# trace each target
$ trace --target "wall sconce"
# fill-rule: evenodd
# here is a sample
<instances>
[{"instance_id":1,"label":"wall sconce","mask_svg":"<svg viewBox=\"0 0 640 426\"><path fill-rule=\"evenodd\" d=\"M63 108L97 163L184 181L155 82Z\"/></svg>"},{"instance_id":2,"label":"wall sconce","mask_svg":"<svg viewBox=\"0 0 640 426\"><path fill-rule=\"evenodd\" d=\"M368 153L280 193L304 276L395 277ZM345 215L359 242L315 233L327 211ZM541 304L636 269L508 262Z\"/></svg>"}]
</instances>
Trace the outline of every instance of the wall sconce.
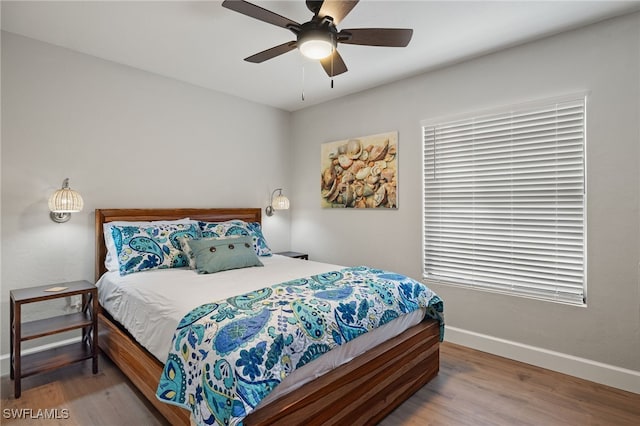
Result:
<instances>
[{"instance_id":1,"label":"wall sconce","mask_svg":"<svg viewBox=\"0 0 640 426\"><path fill-rule=\"evenodd\" d=\"M267 216L271 216L274 214L274 210L284 210L289 209L290 203L287 197L282 194L282 188L277 188L279 189L274 190L271 197L270 205L266 207L265 212ZM274 195L278 192L277 196Z\"/></svg>"},{"instance_id":2,"label":"wall sconce","mask_svg":"<svg viewBox=\"0 0 640 426\"><path fill-rule=\"evenodd\" d=\"M83 200L80 194L69 187L69 178L65 178L62 185L62 188L55 191L49 198L48 203L51 218L54 222L61 223L67 222L70 218L72 213L80 212L83 208Z\"/></svg>"}]
</instances>

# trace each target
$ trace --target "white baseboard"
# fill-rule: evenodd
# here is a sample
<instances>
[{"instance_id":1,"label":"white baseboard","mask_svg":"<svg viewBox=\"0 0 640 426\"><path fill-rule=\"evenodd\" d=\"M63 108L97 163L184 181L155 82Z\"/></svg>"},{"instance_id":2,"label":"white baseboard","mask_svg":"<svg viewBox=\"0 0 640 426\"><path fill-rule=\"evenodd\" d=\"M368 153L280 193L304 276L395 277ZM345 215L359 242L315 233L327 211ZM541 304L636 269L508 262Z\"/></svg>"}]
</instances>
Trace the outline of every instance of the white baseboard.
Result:
<instances>
[{"instance_id":1,"label":"white baseboard","mask_svg":"<svg viewBox=\"0 0 640 426\"><path fill-rule=\"evenodd\" d=\"M445 341L457 344L518 361L555 371L627 391L640 394L640 371L631 370L610 365L566 354L473 332L455 327L446 326Z\"/></svg>"},{"instance_id":2,"label":"white baseboard","mask_svg":"<svg viewBox=\"0 0 640 426\"><path fill-rule=\"evenodd\" d=\"M22 356L27 355L33 353L39 352L61 346L74 343L78 343L81 341L81 337L79 336L68 339L47 344L42 345L28 349L22 350ZM9 374L10 369L10 365L9 354L2 354L0 357L0 375L4 376Z\"/></svg>"}]
</instances>

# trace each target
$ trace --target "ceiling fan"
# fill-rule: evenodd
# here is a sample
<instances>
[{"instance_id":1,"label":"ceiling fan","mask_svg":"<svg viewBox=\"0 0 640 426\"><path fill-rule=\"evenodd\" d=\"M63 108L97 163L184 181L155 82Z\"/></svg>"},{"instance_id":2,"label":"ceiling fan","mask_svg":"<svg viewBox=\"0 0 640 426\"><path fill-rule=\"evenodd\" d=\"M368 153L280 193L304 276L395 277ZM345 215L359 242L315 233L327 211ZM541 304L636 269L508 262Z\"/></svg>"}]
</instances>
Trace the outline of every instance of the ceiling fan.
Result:
<instances>
[{"instance_id":1,"label":"ceiling fan","mask_svg":"<svg viewBox=\"0 0 640 426\"><path fill-rule=\"evenodd\" d=\"M224 0L222 6L248 16L289 30L296 35L296 40L287 42L245 58L247 62L260 63L298 48L302 54L312 59L319 59L322 66L327 74L331 77L347 72L347 68L337 49L337 43L372 46L395 47L406 47L410 41L413 33L413 29L372 28L345 29L338 31L337 26L357 4L359 0L351 0L347 1L333 0L316 1L306 0L307 7L314 15L310 21L301 24L261 7L243 0Z\"/></svg>"}]
</instances>

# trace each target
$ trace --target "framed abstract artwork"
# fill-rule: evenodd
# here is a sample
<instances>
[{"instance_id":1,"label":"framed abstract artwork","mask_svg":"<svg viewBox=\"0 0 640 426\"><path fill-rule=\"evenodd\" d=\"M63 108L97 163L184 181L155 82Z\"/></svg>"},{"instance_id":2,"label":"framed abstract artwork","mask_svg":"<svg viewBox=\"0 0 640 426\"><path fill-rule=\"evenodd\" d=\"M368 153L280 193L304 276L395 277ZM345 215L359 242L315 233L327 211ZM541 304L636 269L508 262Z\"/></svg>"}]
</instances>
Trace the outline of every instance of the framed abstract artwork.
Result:
<instances>
[{"instance_id":1,"label":"framed abstract artwork","mask_svg":"<svg viewBox=\"0 0 640 426\"><path fill-rule=\"evenodd\" d=\"M339 141L325 143L321 145L321 207L326 208L387 209L398 209L398 192L398 131L381 134L352 138Z\"/></svg>"}]
</instances>

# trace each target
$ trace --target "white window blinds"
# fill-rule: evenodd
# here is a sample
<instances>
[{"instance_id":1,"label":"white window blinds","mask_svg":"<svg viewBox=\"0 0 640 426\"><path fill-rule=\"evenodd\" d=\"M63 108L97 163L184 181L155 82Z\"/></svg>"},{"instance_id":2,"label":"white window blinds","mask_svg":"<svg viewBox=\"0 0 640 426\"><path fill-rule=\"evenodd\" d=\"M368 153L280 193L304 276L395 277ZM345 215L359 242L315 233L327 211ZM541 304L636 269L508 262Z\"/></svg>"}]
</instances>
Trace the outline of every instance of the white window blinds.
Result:
<instances>
[{"instance_id":1,"label":"white window blinds","mask_svg":"<svg viewBox=\"0 0 640 426\"><path fill-rule=\"evenodd\" d=\"M578 304L585 303L585 133L585 98L538 107L519 108L512 111L423 127L424 169L424 278L440 282Z\"/></svg>"}]
</instances>

